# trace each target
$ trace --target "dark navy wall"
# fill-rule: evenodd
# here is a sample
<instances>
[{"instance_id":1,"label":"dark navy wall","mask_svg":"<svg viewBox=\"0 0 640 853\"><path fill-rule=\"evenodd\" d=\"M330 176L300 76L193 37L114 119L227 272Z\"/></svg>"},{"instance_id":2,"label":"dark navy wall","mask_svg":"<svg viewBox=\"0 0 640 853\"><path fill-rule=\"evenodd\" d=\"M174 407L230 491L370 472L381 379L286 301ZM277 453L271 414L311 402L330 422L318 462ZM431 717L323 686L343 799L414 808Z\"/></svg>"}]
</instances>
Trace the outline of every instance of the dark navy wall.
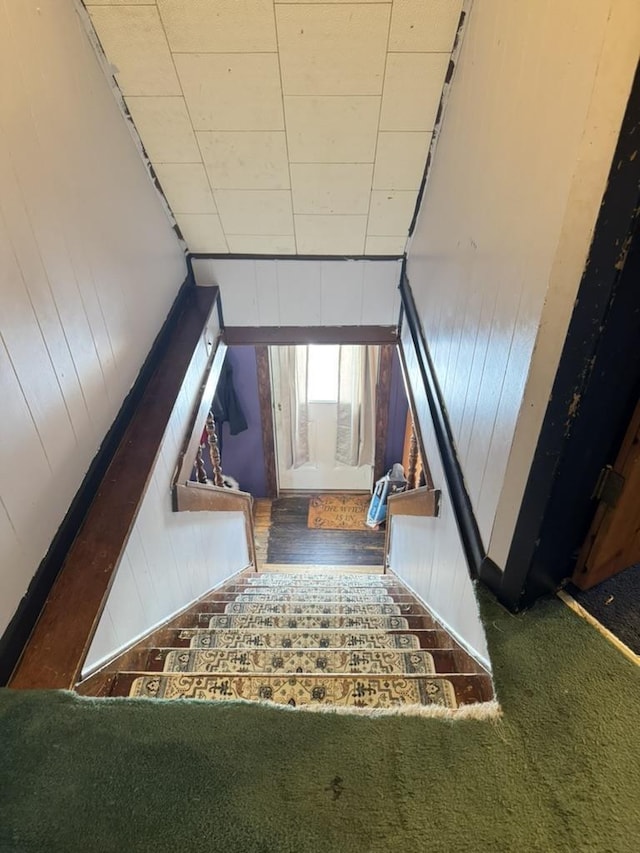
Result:
<instances>
[{"instance_id":1,"label":"dark navy wall","mask_svg":"<svg viewBox=\"0 0 640 853\"><path fill-rule=\"evenodd\" d=\"M228 422L223 425L222 448L222 468L224 473L233 477L238 481L242 490L249 492L255 497L266 497L266 483L261 421L259 405L255 348L251 346L234 346L229 348L226 356L233 368L234 386L248 424L247 430L234 436L230 435Z\"/></svg>"},{"instance_id":2,"label":"dark navy wall","mask_svg":"<svg viewBox=\"0 0 640 853\"><path fill-rule=\"evenodd\" d=\"M389 417L387 439L385 451L385 474L395 462L402 462L405 429L408 405L398 354L394 351L392 367L390 390Z\"/></svg>"}]
</instances>

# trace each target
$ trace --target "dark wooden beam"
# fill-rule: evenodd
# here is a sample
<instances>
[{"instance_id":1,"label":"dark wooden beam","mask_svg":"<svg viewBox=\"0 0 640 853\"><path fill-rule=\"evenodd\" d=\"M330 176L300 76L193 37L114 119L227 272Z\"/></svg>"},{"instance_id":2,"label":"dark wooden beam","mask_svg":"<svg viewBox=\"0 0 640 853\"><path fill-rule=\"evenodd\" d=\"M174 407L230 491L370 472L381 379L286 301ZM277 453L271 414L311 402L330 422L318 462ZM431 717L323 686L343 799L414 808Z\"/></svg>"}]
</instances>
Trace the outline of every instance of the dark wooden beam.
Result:
<instances>
[{"instance_id":1,"label":"dark wooden beam","mask_svg":"<svg viewBox=\"0 0 640 853\"><path fill-rule=\"evenodd\" d=\"M394 345L387 344L380 347L380 353L377 386L376 391L376 408L374 482L383 476L385 464L385 454L388 430L390 391L394 349Z\"/></svg>"},{"instance_id":2,"label":"dark wooden beam","mask_svg":"<svg viewBox=\"0 0 640 853\"><path fill-rule=\"evenodd\" d=\"M397 327L393 326L271 326L254 327L226 326L224 332L224 339L227 345L284 345L307 344L397 344Z\"/></svg>"},{"instance_id":3,"label":"dark wooden beam","mask_svg":"<svg viewBox=\"0 0 640 853\"><path fill-rule=\"evenodd\" d=\"M157 456L161 441L182 385L187 368L216 307L218 288L190 288L164 351L90 506L83 524L70 550L10 683L11 688L74 688L106 600L121 553L126 543Z\"/></svg>"},{"instance_id":4,"label":"dark wooden beam","mask_svg":"<svg viewBox=\"0 0 640 853\"><path fill-rule=\"evenodd\" d=\"M259 402L264 457L266 488L267 497L276 498L278 493L278 486L276 462L275 437L271 388L271 377L268 347L261 345L255 347Z\"/></svg>"}]
</instances>

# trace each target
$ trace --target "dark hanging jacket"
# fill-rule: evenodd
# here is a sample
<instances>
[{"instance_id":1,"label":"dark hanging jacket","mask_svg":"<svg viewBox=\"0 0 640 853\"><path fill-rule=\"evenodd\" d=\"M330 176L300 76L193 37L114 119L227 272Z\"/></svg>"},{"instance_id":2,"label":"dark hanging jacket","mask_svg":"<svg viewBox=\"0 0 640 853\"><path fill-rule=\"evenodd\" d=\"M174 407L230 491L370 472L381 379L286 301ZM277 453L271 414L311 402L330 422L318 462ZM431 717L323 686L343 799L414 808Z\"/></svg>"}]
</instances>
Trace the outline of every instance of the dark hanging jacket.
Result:
<instances>
[{"instance_id":1,"label":"dark hanging jacket","mask_svg":"<svg viewBox=\"0 0 640 853\"><path fill-rule=\"evenodd\" d=\"M235 391L233 380L233 370L229 360L225 359L217 386L212 406L213 415L216 422L221 424L225 422L229 422L229 430L231 435L235 435L247 429L248 425Z\"/></svg>"}]
</instances>

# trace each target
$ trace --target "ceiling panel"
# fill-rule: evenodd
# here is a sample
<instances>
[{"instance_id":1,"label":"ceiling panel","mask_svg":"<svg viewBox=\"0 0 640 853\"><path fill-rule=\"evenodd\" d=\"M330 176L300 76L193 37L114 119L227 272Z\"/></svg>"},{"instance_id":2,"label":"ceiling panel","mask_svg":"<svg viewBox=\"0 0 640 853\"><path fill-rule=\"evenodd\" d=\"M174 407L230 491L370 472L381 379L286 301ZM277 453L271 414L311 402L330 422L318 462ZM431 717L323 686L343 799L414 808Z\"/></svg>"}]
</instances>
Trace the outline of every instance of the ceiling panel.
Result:
<instances>
[{"instance_id":1,"label":"ceiling panel","mask_svg":"<svg viewBox=\"0 0 640 853\"><path fill-rule=\"evenodd\" d=\"M200 132L196 134L211 185L215 189L221 188L236 189L289 189L290 184L289 171L285 133L281 131L267 131L261 132L240 131L236 132Z\"/></svg>"},{"instance_id":2,"label":"ceiling panel","mask_svg":"<svg viewBox=\"0 0 640 853\"><path fill-rule=\"evenodd\" d=\"M189 248L194 251L270 254L392 254L404 251L462 7L462 0L231 0L88 0L86 5L146 151Z\"/></svg>"},{"instance_id":3,"label":"ceiling panel","mask_svg":"<svg viewBox=\"0 0 640 853\"><path fill-rule=\"evenodd\" d=\"M193 163L202 160L185 102L182 97L126 97L126 103L149 157L153 163Z\"/></svg>"},{"instance_id":4,"label":"ceiling panel","mask_svg":"<svg viewBox=\"0 0 640 853\"><path fill-rule=\"evenodd\" d=\"M380 130L417 131L433 131L437 110L449 61L449 55L445 53L390 53L387 58L380 124Z\"/></svg>"},{"instance_id":5,"label":"ceiling panel","mask_svg":"<svg viewBox=\"0 0 640 853\"><path fill-rule=\"evenodd\" d=\"M364 242L367 225L367 216L349 215L295 215L297 249L299 254L336 255L346 254L351 255L363 254L364 248Z\"/></svg>"},{"instance_id":6,"label":"ceiling panel","mask_svg":"<svg viewBox=\"0 0 640 853\"><path fill-rule=\"evenodd\" d=\"M180 95L181 91L165 35L156 6L99 6L89 8L90 17L109 60L114 67L116 79L124 95Z\"/></svg>"},{"instance_id":7,"label":"ceiling panel","mask_svg":"<svg viewBox=\"0 0 640 853\"><path fill-rule=\"evenodd\" d=\"M431 140L433 134L420 132L381 132L378 136L373 184L373 189L413 190L420 185Z\"/></svg>"},{"instance_id":8,"label":"ceiling panel","mask_svg":"<svg viewBox=\"0 0 640 853\"><path fill-rule=\"evenodd\" d=\"M161 184L164 193L174 213L181 213L208 214L217 212L210 186L205 169L200 163L160 163L155 166L156 174Z\"/></svg>"},{"instance_id":9,"label":"ceiling panel","mask_svg":"<svg viewBox=\"0 0 640 853\"><path fill-rule=\"evenodd\" d=\"M374 236L385 236L392 235L403 236L407 234L414 210L416 198L416 191L373 191L371 195L371 203L368 227L368 234Z\"/></svg>"},{"instance_id":10,"label":"ceiling panel","mask_svg":"<svg viewBox=\"0 0 640 853\"><path fill-rule=\"evenodd\" d=\"M451 51L462 7L462 0L409 0L394 0L389 40L389 50L395 52L399 51L412 52L442 52L447 53Z\"/></svg>"},{"instance_id":11,"label":"ceiling panel","mask_svg":"<svg viewBox=\"0 0 640 853\"><path fill-rule=\"evenodd\" d=\"M291 176L294 213L299 214L367 214L371 187L372 166L368 164L291 164Z\"/></svg>"},{"instance_id":12,"label":"ceiling panel","mask_svg":"<svg viewBox=\"0 0 640 853\"><path fill-rule=\"evenodd\" d=\"M278 58L276 53L219 54L209 53L176 53L174 58L187 105L195 130L284 130L284 124Z\"/></svg>"},{"instance_id":13,"label":"ceiling panel","mask_svg":"<svg viewBox=\"0 0 640 853\"><path fill-rule=\"evenodd\" d=\"M272 0L156 0L172 52L277 52L277 47L274 14Z\"/></svg>"},{"instance_id":14,"label":"ceiling panel","mask_svg":"<svg viewBox=\"0 0 640 853\"><path fill-rule=\"evenodd\" d=\"M372 163L375 153L381 98L377 96L291 96L284 99L289 157L291 162L316 163Z\"/></svg>"},{"instance_id":15,"label":"ceiling panel","mask_svg":"<svg viewBox=\"0 0 640 853\"><path fill-rule=\"evenodd\" d=\"M214 194L224 229L226 234L270 236L294 235L290 192L277 190L270 191L254 190L216 190Z\"/></svg>"},{"instance_id":16,"label":"ceiling panel","mask_svg":"<svg viewBox=\"0 0 640 853\"><path fill-rule=\"evenodd\" d=\"M351 5L329 4L317 5L275 4L284 95L373 95L381 93L382 88L391 4L357 4Z\"/></svg>"}]
</instances>

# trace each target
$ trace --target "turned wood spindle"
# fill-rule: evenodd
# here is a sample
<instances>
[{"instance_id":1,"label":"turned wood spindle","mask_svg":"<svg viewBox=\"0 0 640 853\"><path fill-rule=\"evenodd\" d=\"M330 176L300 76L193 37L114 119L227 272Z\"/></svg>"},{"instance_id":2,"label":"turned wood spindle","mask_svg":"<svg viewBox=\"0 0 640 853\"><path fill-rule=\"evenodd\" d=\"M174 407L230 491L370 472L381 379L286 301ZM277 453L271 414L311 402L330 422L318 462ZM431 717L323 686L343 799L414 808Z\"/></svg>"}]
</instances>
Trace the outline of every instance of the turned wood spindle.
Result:
<instances>
[{"instance_id":1,"label":"turned wood spindle","mask_svg":"<svg viewBox=\"0 0 640 853\"><path fill-rule=\"evenodd\" d=\"M206 429L209 447L209 451L213 472L213 477L214 485L221 487L224 485L221 464L221 459L215 425L214 418L210 411L206 421Z\"/></svg>"},{"instance_id":2,"label":"turned wood spindle","mask_svg":"<svg viewBox=\"0 0 640 853\"><path fill-rule=\"evenodd\" d=\"M196 478L198 483L206 484L208 479L206 469L204 464L202 452L204 446L200 445L198 449L195 462Z\"/></svg>"},{"instance_id":3,"label":"turned wood spindle","mask_svg":"<svg viewBox=\"0 0 640 853\"><path fill-rule=\"evenodd\" d=\"M412 424L409 451L407 477L408 485L408 489L415 489L417 485L418 444L415 428Z\"/></svg>"}]
</instances>

